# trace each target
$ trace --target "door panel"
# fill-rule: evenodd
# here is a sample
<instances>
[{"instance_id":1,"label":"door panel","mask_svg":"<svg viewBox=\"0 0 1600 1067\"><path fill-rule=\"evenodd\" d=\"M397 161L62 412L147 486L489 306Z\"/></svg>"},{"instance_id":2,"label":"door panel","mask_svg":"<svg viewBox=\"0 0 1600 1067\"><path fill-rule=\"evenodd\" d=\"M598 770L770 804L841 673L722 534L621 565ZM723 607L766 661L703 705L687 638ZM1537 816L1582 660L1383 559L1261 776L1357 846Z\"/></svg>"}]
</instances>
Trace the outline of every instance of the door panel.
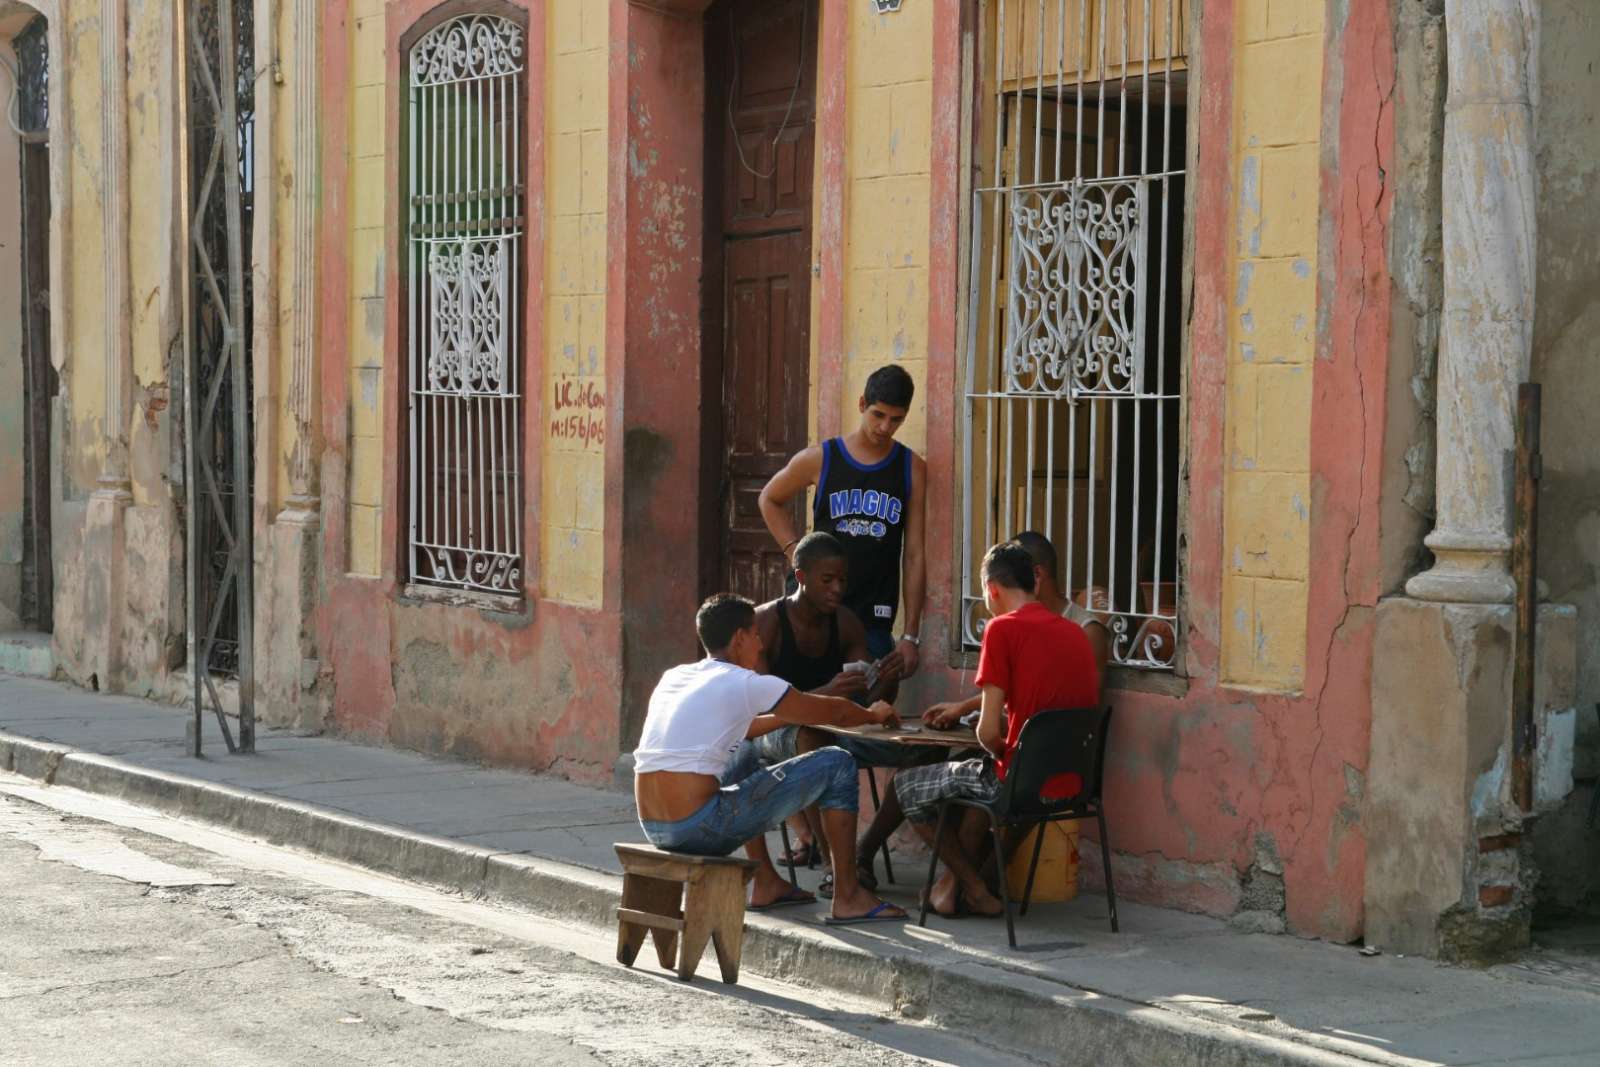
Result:
<instances>
[{"instance_id":1,"label":"door panel","mask_svg":"<svg viewBox=\"0 0 1600 1067\"><path fill-rule=\"evenodd\" d=\"M805 444L807 377L805 370L809 356L809 306L804 234L790 233L729 241L726 248L727 310L724 393L725 440L730 443L726 457L726 587L758 601L782 594L785 561L759 514L758 499L761 488ZM803 501L796 501L792 509L797 528L804 529Z\"/></svg>"},{"instance_id":2,"label":"door panel","mask_svg":"<svg viewBox=\"0 0 1600 1067\"><path fill-rule=\"evenodd\" d=\"M707 250L721 262L709 264L707 302L715 317L708 336L708 366L721 375L721 504L716 519L721 528L720 586L760 601L781 595L788 567L759 514L758 495L765 482L806 444L809 385L810 243L817 13L811 0L723 0L708 15L708 179L721 181L708 198L720 205ZM802 500L792 508L797 530L805 529Z\"/></svg>"}]
</instances>

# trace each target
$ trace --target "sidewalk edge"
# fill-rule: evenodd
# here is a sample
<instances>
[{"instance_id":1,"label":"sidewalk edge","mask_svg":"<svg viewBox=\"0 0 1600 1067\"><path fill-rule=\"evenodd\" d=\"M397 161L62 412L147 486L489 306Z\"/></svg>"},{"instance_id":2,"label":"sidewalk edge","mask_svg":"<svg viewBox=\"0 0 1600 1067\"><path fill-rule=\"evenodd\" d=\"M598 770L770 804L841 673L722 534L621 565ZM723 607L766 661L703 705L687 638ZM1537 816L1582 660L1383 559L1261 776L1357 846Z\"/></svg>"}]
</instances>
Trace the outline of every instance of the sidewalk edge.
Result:
<instances>
[{"instance_id":1,"label":"sidewalk edge","mask_svg":"<svg viewBox=\"0 0 1600 1067\"><path fill-rule=\"evenodd\" d=\"M850 993L897 1012L1031 1056L1072 1048L1088 1062L1141 1064L1327 1067L1414 1062L1391 1056L1357 1056L1318 1048L1298 1041L1197 1018L1105 992L1086 990L1011 972L1005 985L985 979L977 962L944 966L920 960L879 956L797 925L751 915L746 928L742 966L764 977ZM616 876L526 854L499 852L364 820L313 805L134 765L117 759L0 731L0 769L45 783L114 798L235 831L272 843L470 896L495 899L542 915L604 930L612 929L622 881Z\"/></svg>"}]
</instances>

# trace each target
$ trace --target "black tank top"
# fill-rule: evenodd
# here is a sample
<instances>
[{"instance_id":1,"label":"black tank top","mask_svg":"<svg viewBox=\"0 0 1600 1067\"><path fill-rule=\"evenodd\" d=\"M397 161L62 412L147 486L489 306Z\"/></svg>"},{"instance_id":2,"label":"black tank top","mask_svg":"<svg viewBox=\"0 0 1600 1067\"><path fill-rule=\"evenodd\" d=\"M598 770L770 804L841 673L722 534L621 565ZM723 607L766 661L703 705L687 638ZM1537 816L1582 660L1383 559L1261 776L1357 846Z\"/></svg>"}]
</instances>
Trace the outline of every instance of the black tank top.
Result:
<instances>
[{"instance_id":1,"label":"black tank top","mask_svg":"<svg viewBox=\"0 0 1600 1067\"><path fill-rule=\"evenodd\" d=\"M788 601L785 597L777 602L777 613L780 624L781 646L776 660L769 665L770 674L787 682L800 692L809 692L829 683L843 669L843 652L839 636L838 615L828 616L828 643L822 657L808 657L801 652L788 616Z\"/></svg>"},{"instance_id":2,"label":"black tank top","mask_svg":"<svg viewBox=\"0 0 1600 1067\"><path fill-rule=\"evenodd\" d=\"M909 449L897 442L885 460L873 465L862 465L851 456L840 437L824 442L822 468L814 503L813 529L830 533L843 544L848 559L848 585L843 601L869 629L892 629L898 608L905 512L911 494L912 468Z\"/></svg>"}]
</instances>

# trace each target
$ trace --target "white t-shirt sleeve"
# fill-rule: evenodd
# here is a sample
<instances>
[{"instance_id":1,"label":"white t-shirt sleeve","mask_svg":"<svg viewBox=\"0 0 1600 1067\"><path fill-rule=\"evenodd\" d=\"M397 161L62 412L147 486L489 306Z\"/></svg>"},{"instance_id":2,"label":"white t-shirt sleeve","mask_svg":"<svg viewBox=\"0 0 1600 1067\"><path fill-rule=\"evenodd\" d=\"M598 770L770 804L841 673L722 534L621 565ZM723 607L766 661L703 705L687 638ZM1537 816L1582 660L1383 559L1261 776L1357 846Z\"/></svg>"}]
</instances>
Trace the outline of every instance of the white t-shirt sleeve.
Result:
<instances>
[{"instance_id":1,"label":"white t-shirt sleeve","mask_svg":"<svg viewBox=\"0 0 1600 1067\"><path fill-rule=\"evenodd\" d=\"M774 676L758 674L752 672L747 675L745 688L748 711L751 717L769 713L787 694L792 687L788 682Z\"/></svg>"}]
</instances>

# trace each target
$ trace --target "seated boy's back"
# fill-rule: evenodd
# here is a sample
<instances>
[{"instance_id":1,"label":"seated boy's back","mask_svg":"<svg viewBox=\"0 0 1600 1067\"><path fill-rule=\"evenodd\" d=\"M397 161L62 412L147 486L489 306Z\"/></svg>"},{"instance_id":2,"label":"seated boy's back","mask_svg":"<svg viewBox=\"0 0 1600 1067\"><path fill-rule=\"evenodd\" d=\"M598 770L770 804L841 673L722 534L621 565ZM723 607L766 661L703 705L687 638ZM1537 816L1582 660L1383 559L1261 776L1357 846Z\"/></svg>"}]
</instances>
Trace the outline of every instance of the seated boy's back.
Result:
<instances>
[{"instance_id":1,"label":"seated boy's back","mask_svg":"<svg viewBox=\"0 0 1600 1067\"><path fill-rule=\"evenodd\" d=\"M995 760L997 776L1003 781L1025 722L1040 711L1094 707L1098 699L1099 682L1095 653L1082 627L1032 600L989 621L983 633L977 682L979 687L995 686L1004 692L1006 719L1003 741ZM1046 791L1049 796L1072 796L1082 785L1077 775L1066 775L1053 779Z\"/></svg>"}]
</instances>

